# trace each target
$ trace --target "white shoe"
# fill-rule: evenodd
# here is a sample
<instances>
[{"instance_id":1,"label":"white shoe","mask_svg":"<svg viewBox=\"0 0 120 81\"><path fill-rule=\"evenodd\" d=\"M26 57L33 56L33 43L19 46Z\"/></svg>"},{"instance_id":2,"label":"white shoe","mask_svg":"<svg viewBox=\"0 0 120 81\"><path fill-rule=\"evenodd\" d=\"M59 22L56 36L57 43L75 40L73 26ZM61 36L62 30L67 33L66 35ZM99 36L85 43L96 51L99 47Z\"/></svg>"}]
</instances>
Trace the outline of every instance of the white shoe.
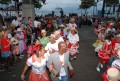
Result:
<instances>
[{"instance_id":1,"label":"white shoe","mask_svg":"<svg viewBox=\"0 0 120 81\"><path fill-rule=\"evenodd\" d=\"M103 64L101 64L100 67L103 68Z\"/></svg>"},{"instance_id":2,"label":"white shoe","mask_svg":"<svg viewBox=\"0 0 120 81\"><path fill-rule=\"evenodd\" d=\"M75 59L78 57L74 56L74 60Z\"/></svg>"},{"instance_id":3,"label":"white shoe","mask_svg":"<svg viewBox=\"0 0 120 81\"><path fill-rule=\"evenodd\" d=\"M95 69L99 72L100 72L100 68L98 67Z\"/></svg>"}]
</instances>

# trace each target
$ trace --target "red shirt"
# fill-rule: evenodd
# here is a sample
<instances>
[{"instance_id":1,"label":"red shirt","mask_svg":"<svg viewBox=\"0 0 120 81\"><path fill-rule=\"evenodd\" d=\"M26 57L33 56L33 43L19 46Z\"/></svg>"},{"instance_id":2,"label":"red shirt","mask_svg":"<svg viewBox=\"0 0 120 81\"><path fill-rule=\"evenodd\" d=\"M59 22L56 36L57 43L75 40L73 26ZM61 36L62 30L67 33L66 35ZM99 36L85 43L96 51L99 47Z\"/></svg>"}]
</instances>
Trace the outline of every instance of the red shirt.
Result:
<instances>
[{"instance_id":1,"label":"red shirt","mask_svg":"<svg viewBox=\"0 0 120 81\"><path fill-rule=\"evenodd\" d=\"M119 50L117 49L120 48L120 42L118 41L116 40L118 39L114 39L113 41L112 39L112 49L115 51Z\"/></svg>"},{"instance_id":2,"label":"red shirt","mask_svg":"<svg viewBox=\"0 0 120 81\"><path fill-rule=\"evenodd\" d=\"M1 47L2 45L1 51L4 52L10 51L10 46L6 47L8 48L3 48L9 44L9 39L7 38L2 38L1 41Z\"/></svg>"},{"instance_id":3,"label":"red shirt","mask_svg":"<svg viewBox=\"0 0 120 81\"><path fill-rule=\"evenodd\" d=\"M118 22L117 27L120 31L120 23L119 24Z\"/></svg>"}]
</instances>

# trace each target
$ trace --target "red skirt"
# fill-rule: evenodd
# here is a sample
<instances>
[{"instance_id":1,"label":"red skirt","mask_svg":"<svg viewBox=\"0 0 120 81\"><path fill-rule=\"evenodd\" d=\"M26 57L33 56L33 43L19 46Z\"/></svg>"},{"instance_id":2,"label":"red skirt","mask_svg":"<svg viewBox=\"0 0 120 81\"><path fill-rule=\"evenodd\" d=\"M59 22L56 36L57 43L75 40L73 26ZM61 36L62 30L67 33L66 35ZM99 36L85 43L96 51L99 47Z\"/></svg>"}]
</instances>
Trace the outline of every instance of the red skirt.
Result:
<instances>
[{"instance_id":1,"label":"red skirt","mask_svg":"<svg viewBox=\"0 0 120 81\"><path fill-rule=\"evenodd\" d=\"M77 54L79 53L77 49L79 47L77 45L73 46L73 44L69 43L68 46L68 51L70 52L70 56L73 57Z\"/></svg>"},{"instance_id":2,"label":"red skirt","mask_svg":"<svg viewBox=\"0 0 120 81\"><path fill-rule=\"evenodd\" d=\"M99 49L98 55L100 58L100 63L103 64L108 64L108 62L110 58L110 56L104 52L100 50Z\"/></svg>"},{"instance_id":3,"label":"red skirt","mask_svg":"<svg viewBox=\"0 0 120 81\"><path fill-rule=\"evenodd\" d=\"M46 71L42 74L35 74L35 73L31 71L29 76L29 80L27 81L50 81L50 80Z\"/></svg>"}]
</instances>

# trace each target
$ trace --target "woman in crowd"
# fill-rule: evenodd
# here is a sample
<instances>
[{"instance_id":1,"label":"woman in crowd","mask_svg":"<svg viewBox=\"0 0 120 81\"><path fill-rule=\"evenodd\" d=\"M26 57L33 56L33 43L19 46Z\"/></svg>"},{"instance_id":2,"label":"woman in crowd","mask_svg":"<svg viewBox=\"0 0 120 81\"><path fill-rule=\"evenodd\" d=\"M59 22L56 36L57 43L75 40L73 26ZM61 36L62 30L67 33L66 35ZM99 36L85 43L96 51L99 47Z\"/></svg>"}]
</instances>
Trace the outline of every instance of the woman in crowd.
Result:
<instances>
[{"instance_id":1,"label":"woman in crowd","mask_svg":"<svg viewBox=\"0 0 120 81\"><path fill-rule=\"evenodd\" d=\"M31 17L28 17L28 23L32 28L32 25L33 21Z\"/></svg>"},{"instance_id":2,"label":"woman in crowd","mask_svg":"<svg viewBox=\"0 0 120 81\"><path fill-rule=\"evenodd\" d=\"M96 57L98 54L99 49L101 49L106 35L105 30L105 28L103 26L100 30L99 35L98 33L98 38L97 41L92 45L95 47Z\"/></svg>"},{"instance_id":3,"label":"woman in crowd","mask_svg":"<svg viewBox=\"0 0 120 81\"><path fill-rule=\"evenodd\" d=\"M42 49L38 50L29 58L28 59L26 63L25 67L22 73L21 78L22 81L25 81L25 74L29 66L33 67L32 68L32 69L29 76L29 80L27 81L50 81L50 80L46 71L46 60L47 62L45 55L44 57L45 49L44 48L40 48Z\"/></svg>"},{"instance_id":4,"label":"woman in crowd","mask_svg":"<svg viewBox=\"0 0 120 81\"><path fill-rule=\"evenodd\" d=\"M20 53L19 45L16 33L13 33L12 36L13 37L9 40L13 43L11 45L12 49L11 50L12 52L15 57L15 61L19 61L19 57Z\"/></svg>"},{"instance_id":5,"label":"woman in crowd","mask_svg":"<svg viewBox=\"0 0 120 81\"><path fill-rule=\"evenodd\" d=\"M71 18L70 21L68 28L69 27L77 28L77 24L76 26L75 19L73 18Z\"/></svg>"},{"instance_id":6,"label":"woman in crowd","mask_svg":"<svg viewBox=\"0 0 120 81\"><path fill-rule=\"evenodd\" d=\"M27 40L27 44L28 46L31 45L32 36L33 32L31 26L28 24L27 23L26 28Z\"/></svg>"},{"instance_id":7,"label":"woman in crowd","mask_svg":"<svg viewBox=\"0 0 120 81\"><path fill-rule=\"evenodd\" d=\"M5 30L3 36L1 40L1 48L2 46L1 51L1 55L4 60L4 64L6 69L9 71L10 71L10 67L11 57L10 58L11 54L10 48L11 42L8 38L7 39L8 34L7 30Z\"/></svg>"},{"instance_id":8,"label":"woman in crowd","mask_svg":"<svg viewBox=\"0 0 120 81\"><path fill-rule=\"evenodd\" d=\"M27 22L25 17L23 17L22 20L22 24L25 26L29 23Z\"/></svg>"},{"instance_id":9,"label":"woman in crowd","mask_svg":"<svg viewBox=\"0 0 120 81\"><path fill-rule=\"evenodd\" d=\"M28 58L33 54L34 54L35 51L40 49L40 43L38 39L35 39L34 42L34 44L29 46L27 53L28 53Z\"/></svg>"},{"instance_id":10,"label":"woman in crowd","mask_svg":"<svg viewBox=\"0 0 120 81\"><path fill-rule=\"evenodd\" d=\"M63 42L64 40L61 35L61 30L57 30L54 32L55 38L57 43L59 44L59 42Z\"/></svg>"},{"instance_id":11,"label":"woman in crowd","mask_svg":"<svg viewBox=\"0 0 120 81\"><path fill-rule=\"evenodd\" d=\"M76 29L72 27L70 30L70 34L69 32L67 39L68 37L69 45L68 43L68 48L70 52L70 60L73 60L74 57L76 60L76 55L78 52L77 47L78 49L79 43L79 37Z\"/></svg>"},{"instance_id":12,"label":"woman in crowd","mask_svg":"<svg viewBox=\"0 0 120 81\"><path fill-rule=\"evenodd\" d=\"M41 46L45 47L49 41L49 38L47 37L47 33L45 29L41 30L42 39L41 37L40 42Z\"/></svg>"},{"instance_id":13,"label":"woman in crowd","mask_svg":"<svg viewBox=\"0 0 120 81\"><path fill-rule=\"evenodd\" d=\"M17 38L19 42L20 54L20 56L24 56L22 54L24 50L24 36L22 32L21 28L18 28L17 31Z\"/></svg>"}]
</instances>

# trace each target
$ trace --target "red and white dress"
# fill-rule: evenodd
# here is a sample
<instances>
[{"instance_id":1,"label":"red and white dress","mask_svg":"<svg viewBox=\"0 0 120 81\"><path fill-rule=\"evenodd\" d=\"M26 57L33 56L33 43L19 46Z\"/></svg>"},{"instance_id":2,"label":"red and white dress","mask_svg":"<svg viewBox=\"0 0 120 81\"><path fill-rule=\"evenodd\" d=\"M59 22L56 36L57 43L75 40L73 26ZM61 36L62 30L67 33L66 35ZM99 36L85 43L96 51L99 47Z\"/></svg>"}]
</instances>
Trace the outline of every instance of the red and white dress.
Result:
<instances>
[{"instance_id":1,"label":"red and white dress","mask_svg":"<svg viewBox=\"0 0 120 81\"><path fill-rule=\"evenodd\" d=\"M29 57L27 61L27 65L32 67L32 69L29 76L29 80L27 81L50 81L50 80L46 71L46 59L44 56L43 59L42 58L41 62L36 61L34 55L30 57L30 59Z\"/></svg>"},{"instance_id":2,"label":"red and white dress","mask_svg":"<svg viewBox=\"0 0 120 81\"><path fill-rule=\"evenodd\" d=\"M109 58L110 60L110 55L112 53L111 46L112 48L111 42L112 41L108 42L107 39L104 47L102 51L102 48L100 51L99 49L98 55L100 58L100 63L103 64L108 64ZM107 53L108 50L110 54L108 54Z\"/></svg>"},{"instance_id":3,"label":"red and white dress","mask_svg":"<svg viewBox=\"0 0 120 81\"><path fill-rule=\"evenodd\" d=\"M68 43L69 41L68 45L68 49L70 53L70 56L74 56L73 57L78 53L79 53L77 49L78 49L79 45L76 45L77 42L79 42L79 38L78 34L72 35L74 34L69 33L67 39L68 37Z\"/></svg>"}]
</instances>

